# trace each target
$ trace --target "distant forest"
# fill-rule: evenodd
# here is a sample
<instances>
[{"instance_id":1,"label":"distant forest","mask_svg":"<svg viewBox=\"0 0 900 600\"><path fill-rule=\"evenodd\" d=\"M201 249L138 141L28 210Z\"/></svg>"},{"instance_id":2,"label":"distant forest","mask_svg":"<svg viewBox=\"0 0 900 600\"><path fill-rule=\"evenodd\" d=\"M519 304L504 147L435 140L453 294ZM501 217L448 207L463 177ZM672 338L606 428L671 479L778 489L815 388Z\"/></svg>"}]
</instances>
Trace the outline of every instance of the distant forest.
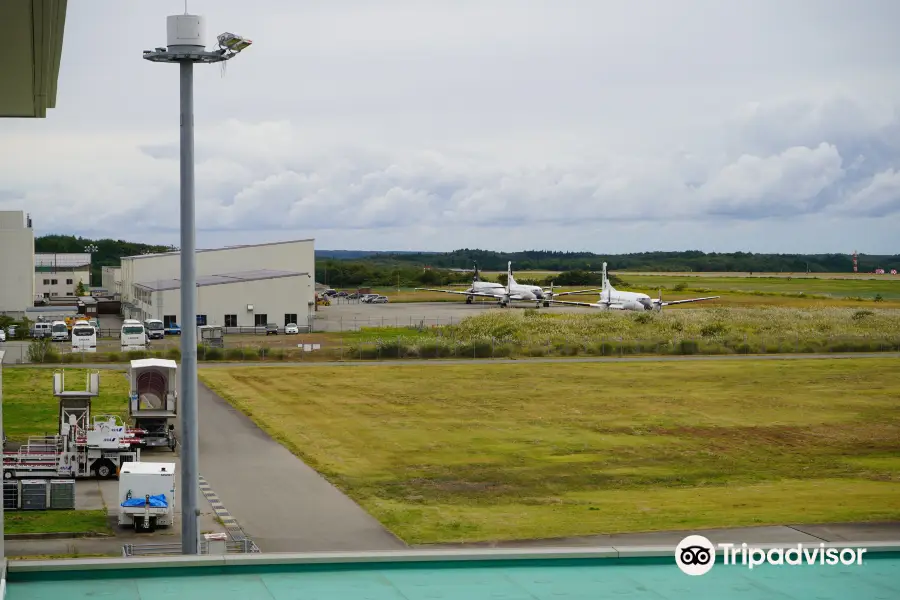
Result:
<instances>
[{"instance_id":1,"label":"distant forest","mask_svg":"<svg viewBox=\"0 0 900 600\"><path fill-rule=\"evenodd\" d=\"M559 285L592 285L598 282L597 273L605 260L614 271L709 272L809 272L816 273L852 272L852 257L848 254L825 254L803 255L794 254L706 253L699 251L634 253L617 255L582 252L528 251L508 253L474 249L462 249L447 253L316 250L316 281L335 287L380 286L440 286L471 282L471 273L452 272L446 269L472 269L474 262L484 271L505 271L507 262L512 260L514 271L559 271L563 274L532 282L548 284L551 278ZM35 251L42 253L72 253L85 252L86 247L92 244L97 247L92 264L92 280L99 283L103 266L119 266L123 256L170 251L172 247L108 239L93 239L62 235L45 235L35 239ZM900 255L888 256L859 254L859 271L871 272L877 269L900 269ZM516 277L524 284L532 281Z\"/></svg>"}]
</instances>

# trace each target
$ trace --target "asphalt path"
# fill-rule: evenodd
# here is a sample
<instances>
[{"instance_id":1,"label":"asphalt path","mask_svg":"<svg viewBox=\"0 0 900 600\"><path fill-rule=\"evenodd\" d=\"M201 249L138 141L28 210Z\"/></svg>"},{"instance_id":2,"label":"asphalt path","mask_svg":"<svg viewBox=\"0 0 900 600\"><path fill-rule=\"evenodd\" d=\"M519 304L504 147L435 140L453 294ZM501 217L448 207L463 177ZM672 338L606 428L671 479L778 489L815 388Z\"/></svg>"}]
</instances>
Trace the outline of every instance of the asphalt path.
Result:
<instances>
[{"instance_id":1,"label":"asphalt path","mask_svg":"<svg viewBox=\"0 0 900 600\"><path fill-rule=\"evenodd\" d=\"M375 519L311 468L260 429L246 416L201 384L198 395L200 472L247 535L265 552L346 551L390 550L404 548L405 544L392 535Z\"/></svg>"}]
</instances>

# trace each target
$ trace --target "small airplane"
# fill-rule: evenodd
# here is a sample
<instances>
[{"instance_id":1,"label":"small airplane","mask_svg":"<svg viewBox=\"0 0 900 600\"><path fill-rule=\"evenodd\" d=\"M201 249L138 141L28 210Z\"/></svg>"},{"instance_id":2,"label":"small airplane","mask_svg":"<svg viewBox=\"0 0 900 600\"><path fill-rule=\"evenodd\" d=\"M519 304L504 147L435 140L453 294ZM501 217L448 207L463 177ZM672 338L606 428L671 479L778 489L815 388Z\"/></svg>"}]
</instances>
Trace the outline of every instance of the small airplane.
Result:
<instances>
[{"instance_id":1,"label":"small airplane","mask_svg":"<svg viewBox=\"0 0 900 600\"><path fill-rule=\"evenodd\" d=\"M597 291L596 287L593 289L564 292L554 292L552 283L548 291L539 286L520 284L515 281L512 273L511 262L508 262L507 279L507 285L491 282L482 281L476 262L472 285L464 291L422 288L414 288L418 291L426 291L465 295L467 304L471 304L476 297L487 297L497 299L500 307L507 307L511 301L530 302L535 302L537 307L543 306L549 307L550 299L556 296L579 294Z\"/></svg>"},{"instance_id":2,"label":"small airplane","mask_svg":"<svg viewBox=\"0 0 900 600\"><path fill-rule=\"evenodd\" d=\"M602 289L598 303L588 303L556 300L550 299L549 303L597 308L604 310L616 310L645 311L650 310L661 311L663 306L710 300L719 298L720 296L705 297L670 301L662 301L660 290L658 299L652 299L649 295L642 293L619 291L612 287L607 276L607 263L603 263L602 278Z\"/></svg>"}]
</instances>

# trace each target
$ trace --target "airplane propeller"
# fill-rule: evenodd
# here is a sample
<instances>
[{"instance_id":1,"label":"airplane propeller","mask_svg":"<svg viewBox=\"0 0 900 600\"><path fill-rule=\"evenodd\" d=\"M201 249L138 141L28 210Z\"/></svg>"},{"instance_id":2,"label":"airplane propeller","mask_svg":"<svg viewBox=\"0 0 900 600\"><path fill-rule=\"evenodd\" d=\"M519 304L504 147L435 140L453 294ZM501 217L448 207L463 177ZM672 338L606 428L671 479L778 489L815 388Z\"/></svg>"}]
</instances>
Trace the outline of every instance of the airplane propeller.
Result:
<instances>
[{"instance_id":1,"label":"airplane propeller","mask_svg":"<svg viewBox=\"0 0 900 600\"><path fill-rule=\"evenodd\" d=\"M656 307L656 311L658 312L662 310L663 303L662 305L661 287L658 290L658 301Z\"/></svg>"}]
</instances>

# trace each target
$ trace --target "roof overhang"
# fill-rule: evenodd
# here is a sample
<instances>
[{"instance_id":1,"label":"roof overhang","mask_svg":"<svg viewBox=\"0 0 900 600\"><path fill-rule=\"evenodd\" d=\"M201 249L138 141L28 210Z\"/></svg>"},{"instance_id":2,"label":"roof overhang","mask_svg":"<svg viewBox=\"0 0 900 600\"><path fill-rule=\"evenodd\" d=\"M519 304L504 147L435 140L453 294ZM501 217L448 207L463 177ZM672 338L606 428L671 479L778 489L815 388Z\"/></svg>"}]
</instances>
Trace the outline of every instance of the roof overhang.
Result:
<instances>
[{"instance_id":1,"label":"roof overhang","mask_svg":"<svg viewBox=\"0 0 900 600\"><path fill-rule=\"evenodd\" d=\"M45 118L47 108L55 108L67 4L67 0L3 0L0 4L0 38L3 44L3 58L0 62L0 117L25 118Z\"/></svg>"}]
</instances>

